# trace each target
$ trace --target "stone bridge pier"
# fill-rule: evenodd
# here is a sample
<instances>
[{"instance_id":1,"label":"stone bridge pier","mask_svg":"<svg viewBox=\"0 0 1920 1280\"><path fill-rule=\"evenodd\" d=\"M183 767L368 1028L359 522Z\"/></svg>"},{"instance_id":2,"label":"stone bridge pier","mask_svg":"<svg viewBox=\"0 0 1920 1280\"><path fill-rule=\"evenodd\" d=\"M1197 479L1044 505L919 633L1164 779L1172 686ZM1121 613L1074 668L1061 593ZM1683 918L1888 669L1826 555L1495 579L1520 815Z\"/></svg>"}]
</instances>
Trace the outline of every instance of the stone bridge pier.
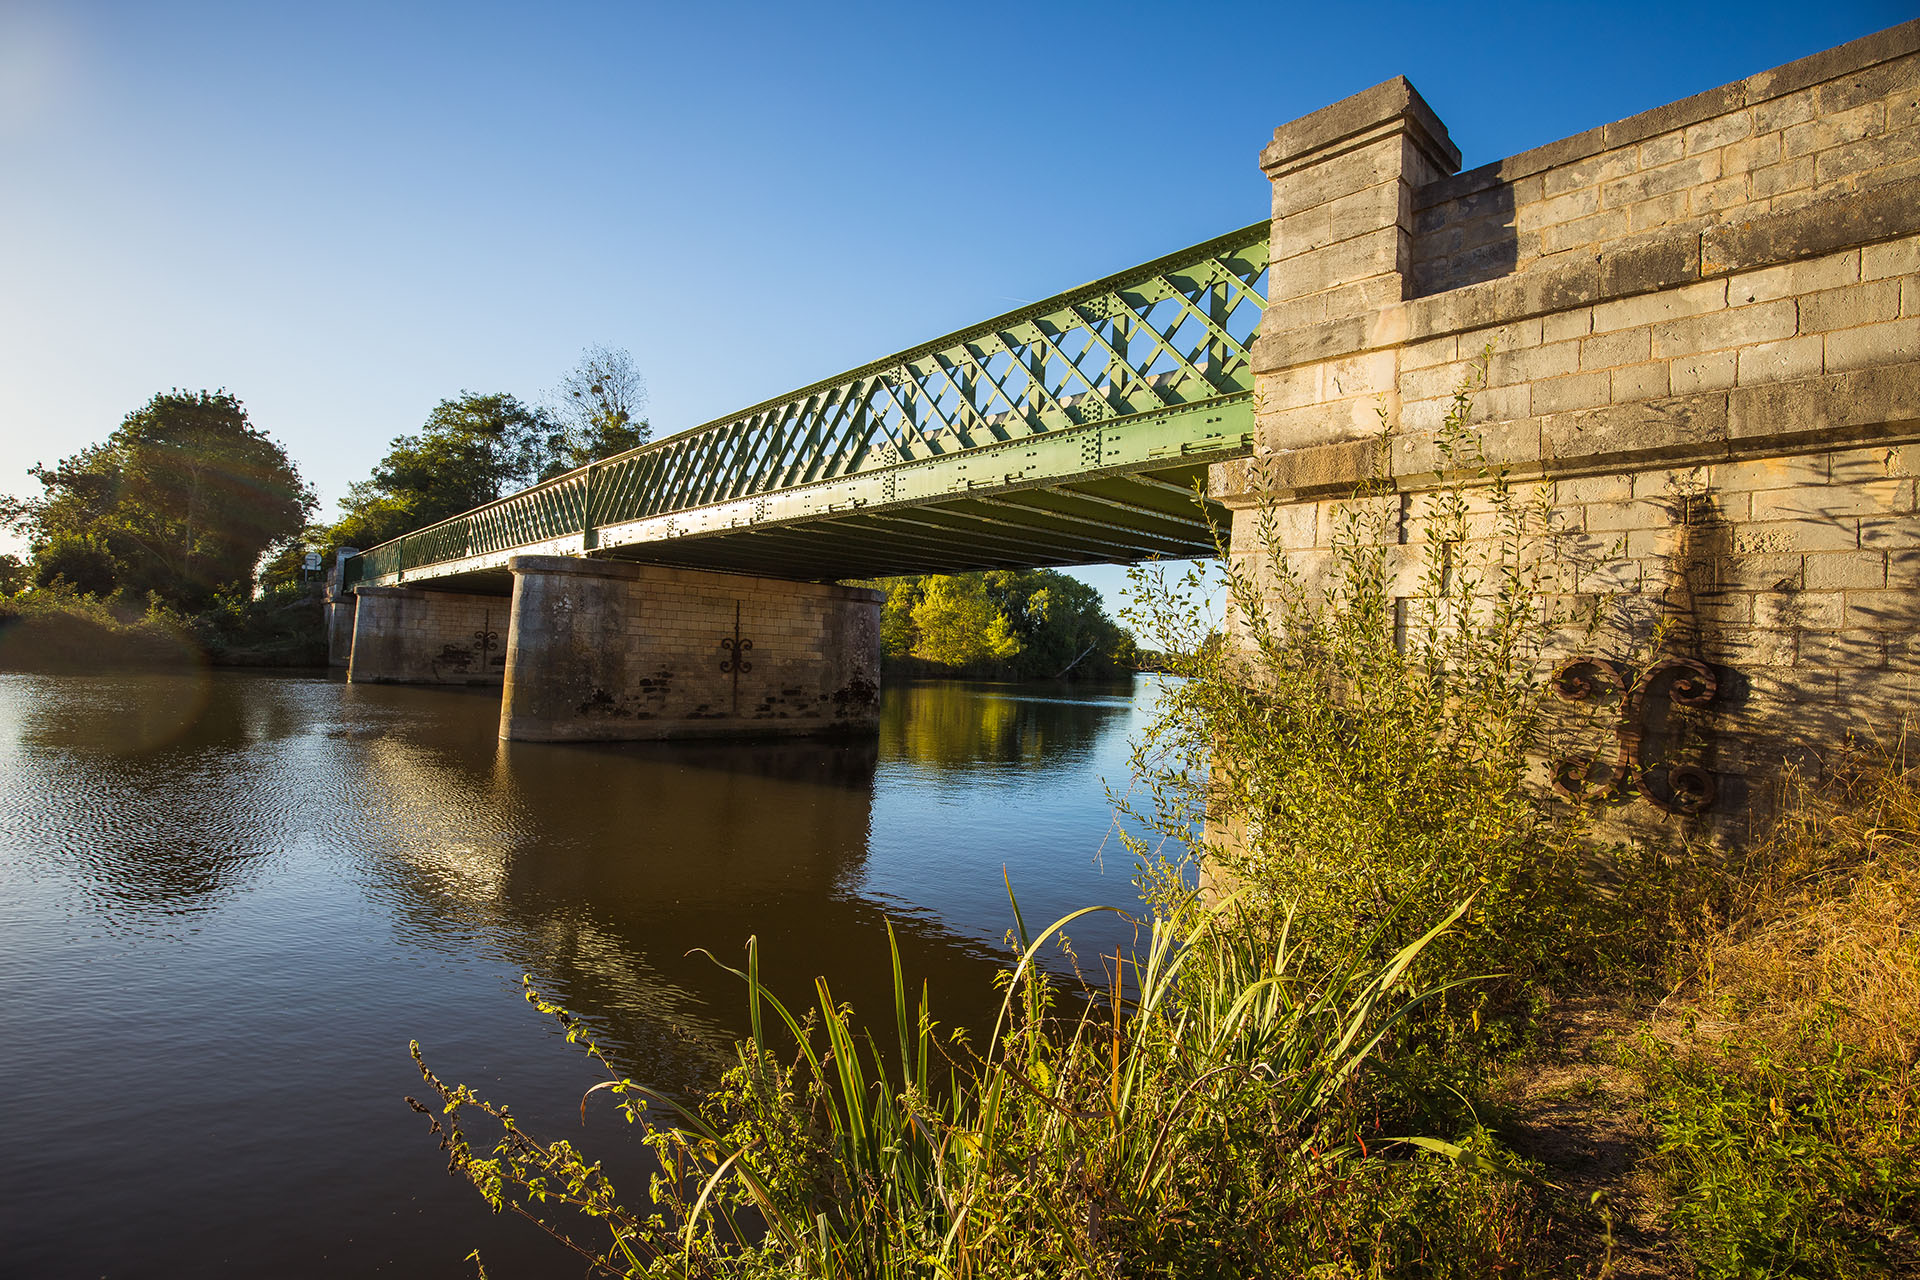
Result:
<instances>
[{"instance_id":1,"label":"stone bridge pier","mask_svg":"<svg viewBox=\"0 0 1920 1280\"><path fill-rule=\"evenodd\" d=\"M339 616L351 631L346 660L349 682L502 686L500 737L511 740L561 741L873 734L878 727L881 592L868 589L559 556L524 556L509 561L515 584L512 597L407 587L359 586L346 596Z\"/></svg>"},{"instance_id":2,"label":"stone bridge pier","mask_svg":"<svg viewBox=\"0 0 1920 1280\"><path fill-rule=\"evenodd\" d=\"M505 640L511 602L506 597L400 587L359 586L353 591L351 642L346 662L350 683L499 684L504 680L506 665Z\"/></svg>"},{"instance_id":3,"label":"stone bridge pier","mask_svg":"<svg viewBox=\"0 0 1920 1280\"><path fill-rule=\"evenodd\" d=\"M514 588L499 736L512 740L620 740L693 737L874 733L878 726L880 592L867 589L566 557L528 556L513 558Z\"/></svg>"}]
</instances>

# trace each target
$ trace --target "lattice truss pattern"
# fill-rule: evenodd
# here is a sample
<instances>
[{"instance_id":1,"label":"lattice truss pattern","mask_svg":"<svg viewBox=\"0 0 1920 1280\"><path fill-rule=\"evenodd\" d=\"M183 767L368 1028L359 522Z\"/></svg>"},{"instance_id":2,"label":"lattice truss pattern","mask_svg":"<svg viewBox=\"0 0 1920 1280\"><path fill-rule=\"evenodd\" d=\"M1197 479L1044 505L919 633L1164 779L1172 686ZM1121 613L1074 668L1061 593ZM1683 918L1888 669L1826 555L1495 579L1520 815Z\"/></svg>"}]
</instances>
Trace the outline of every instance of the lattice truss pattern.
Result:
<instances>
[{"instance_id":1,"label":"lattice truss pattern","mask_svg":"<svg viewBox=\"0 0 1920 1280\"><path fill-rule=\"evenodd\" d=\"M1253 388L1250 348L1265 302L1269 223L1263 222L1046 300L722 419L549 481L363 553L362 577L371 578L414 567L537 545L582 531L894 467L995 444L1245 394Z\"/></svg>"}]
</instances>

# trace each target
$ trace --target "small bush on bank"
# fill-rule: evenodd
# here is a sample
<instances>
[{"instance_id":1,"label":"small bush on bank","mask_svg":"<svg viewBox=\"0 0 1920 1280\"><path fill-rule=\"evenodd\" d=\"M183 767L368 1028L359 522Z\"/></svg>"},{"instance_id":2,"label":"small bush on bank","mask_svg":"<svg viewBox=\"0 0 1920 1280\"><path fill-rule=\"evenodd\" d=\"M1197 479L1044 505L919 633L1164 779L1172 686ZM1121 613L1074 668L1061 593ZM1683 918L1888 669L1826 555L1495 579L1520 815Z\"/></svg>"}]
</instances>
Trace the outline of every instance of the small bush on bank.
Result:
<instances>
[{"instance_id":1,"label":"small bush on bank","mask_svg":"<svg viewBox=\"0 0 1920 1280\"><path fill-rule=\"evenodd\" d=\"M159 605L132 607L85 595L58 581L52 586L0 599L0 670L71 674L119 670L168 670L201 663L202 651L185 619Z\"/></svg>"},{"instance_id":2,"label":"small bush on bank","mask_svg":"<svg viewBox=\"0 0 1920 1280\"><path fill-rule=\"evenodd\" d=\"M1489 1056L1510 1050L1532 1034L1534 1002L1542 990L1584 981L1641 944L1652 927L1646 894L1630 910L1594 889L1578 811L1547 803L1536 762L1543 744L1543 668L1548 647L1599 625L1599 602L1579 621L1550 613L1544 603L1557 573L1586 550L1563 532L1546 490L1523 491L1485 463L1470 421L1473 385L1460 387L1440 435L1443 477L1423 498L1418 542L1399 543L1399 498L1370 485L1330 509L1334 525L1321 552L1291 551L1276 501L1263 502L1214 582L1199 572L1174 582L1151 566L1135 572L1134 627L1163 641L1174 682L1135 756L1136 793L1119 799L1160 843L1132 842L1139 858L1152 864L1162 847L1182 852L1154 866L1148 888L1162 902L1179 902L1200 865L1209 884L1240 888L1255 919L1293 914L1299 934L1327 952L1404 946L1410 924L1469 898L1474 905L1446 941L1421 960L1425 979L1473 978L1406 1031L1404 1051L1426 1068L1400 1076L1406 1095L1377 1101L1390 1112L1468 1123L1454 1090L1473 1094ZM1208 600L1224 598L1224 644ZM1256 491L1266 484L1257 458L1247 465Z\"/></svg>"},{"instance_id":3,"label":"small bush on bank","mask_svg":"<svg viewBox=\"0 0 1920 1280\"><path fill-rule=\"evenodd\" d=\"M1920 1268L1920 879L1920 772L1904 744L1841 761L1817 782L1789 777L1780 818L1717 886L1714 926L1682 953L1690 976L1645 1034L1637 1063L1646 1078L1662 1169L1672 1193L1673 1221L1701 1277L1885 1275Z\"/></svg>"},{"instance_id":4,"label":"small bush on bank","mask_svg":"<svg viewBox=\"0 0 1920 1280\"><path fill-rule=\"evenodd\" d=\"M305 587L287 587L257 596L220 595L208 609L192 618L195 633L217 666L326 667L328 660L322 600L317 593Z\"/></svg>"}]
</instances>

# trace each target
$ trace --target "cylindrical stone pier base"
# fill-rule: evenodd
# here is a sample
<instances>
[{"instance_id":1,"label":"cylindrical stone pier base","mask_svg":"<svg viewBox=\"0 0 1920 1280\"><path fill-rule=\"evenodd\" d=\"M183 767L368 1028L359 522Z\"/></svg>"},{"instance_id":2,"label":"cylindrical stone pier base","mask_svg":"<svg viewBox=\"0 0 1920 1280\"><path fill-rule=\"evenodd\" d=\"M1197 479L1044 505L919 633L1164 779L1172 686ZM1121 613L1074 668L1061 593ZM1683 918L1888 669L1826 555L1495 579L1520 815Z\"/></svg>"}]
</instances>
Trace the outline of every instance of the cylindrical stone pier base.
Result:
<instances>
[{"instance_id":1,"label":"cylindrical stone pier base","mask_svg":"<svg viewBox=\"0 0 1920 1280\"><path fill-rule=\"evenodd\" d=\"M515 583L500 736L512 740L547 741L875 733L878 725L880 592L865 589L564 557L530 556L511 560Z\"/></svg>"}]
</instances>

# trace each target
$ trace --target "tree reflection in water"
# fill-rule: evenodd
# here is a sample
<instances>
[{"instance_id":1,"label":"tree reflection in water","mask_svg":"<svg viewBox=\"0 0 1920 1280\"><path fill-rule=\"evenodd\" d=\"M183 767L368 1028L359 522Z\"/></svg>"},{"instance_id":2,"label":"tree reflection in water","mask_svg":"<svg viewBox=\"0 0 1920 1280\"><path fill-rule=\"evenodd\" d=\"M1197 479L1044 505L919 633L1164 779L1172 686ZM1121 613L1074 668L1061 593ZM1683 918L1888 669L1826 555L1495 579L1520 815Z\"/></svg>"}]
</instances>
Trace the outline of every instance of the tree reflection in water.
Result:
<instances>
[{"instance_id":1,"label":"tree reflection in water","mask_svg":"<svg viewBox=\"0 0 1920 1280\"><path fill-rule=\"evenodd\" d=\"M922 766L973 771L983 764L1043 765L1086 752L1133 706L1132 684L1089 686L1059 684L1017 685L953 681L917 681L888 685L881 718L880 754L883 761L906 760Z\"/></svg>"}]
</instances>

